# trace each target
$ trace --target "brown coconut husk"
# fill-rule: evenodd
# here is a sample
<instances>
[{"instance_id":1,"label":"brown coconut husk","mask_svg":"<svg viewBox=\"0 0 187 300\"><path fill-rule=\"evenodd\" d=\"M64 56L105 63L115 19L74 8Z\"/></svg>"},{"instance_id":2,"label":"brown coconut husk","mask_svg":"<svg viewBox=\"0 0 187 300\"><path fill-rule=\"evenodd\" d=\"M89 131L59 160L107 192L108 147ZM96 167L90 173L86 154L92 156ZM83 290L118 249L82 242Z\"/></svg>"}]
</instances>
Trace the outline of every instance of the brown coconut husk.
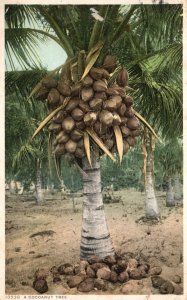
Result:
<instances>
[{"instance_id":1,"label":"brown coconut husk","mask_svg":"<svg viewBox=\"0 0 187 300\"><path fill-rule=\"evenodd\" d=\"M90 75L94 80L98 80L102 78L103 76L103 69L102 68L98 68L92 67L90 70L89 75L90 73Z\"/></svg>"},{"instance_id":2,"label":"brown coconut husk","mask_svg":"<svg viewBox=\"0 0 187 300\"><path fill-rule=\"evenodd\" d=\"M84 115L83 111L79 108L78 107L74 109L71 113L72 118L76 121L81 121L82 120Z\"/></svg>"},{"instance_id":3,"label":"brown coconut husk","mask_svg":"<svg viewBox=\"0 0 187 300\"><path fill-rule=\"evenodd\" d=\"M47 77L43 79L42 82L42 86L43 84L46 88L51 89L52 88L56 88L57 86L57 82L54 78L50 77Z\"/></svg>"},{"instance_id":4,"label":"brown coconut husk","mask_svg":"<svg viewBox=\"0 0 187 300\"><path fill-rule=\"evenodd\" d=\"M116 109L117 109L121 106L122 102L122 100L121 96L117 95L113 95L115 96L111 96L110 99L115 101L116 103Z\"/></svg>"},{"instance_id":5,"label":"brown coconut husk","mask_svg":"<svg viewBox=\"0 0 187 300\"><path fill-rule=\"evenodd\" d=\"M123 69L120 70L117 76L116 81L120 87L124 87L128 85L128 78L129 78L127 70L123 68Z\"/></svg>"},{"instance_id":6,"label":"brown coconut husk","mask_svg":"<svg viewBox=\"0 0 187 300\"><path fill-rule=\"evenodd\" d=\"M101 122L97 121L94 125L94 129L97 134L102 135L106 133L107 131L107 127L103 124Z\"/></svg>"},{"instance_id":7,"label":"brown coconut husk","mask_svg":"<svg viewBox=\"0 0 187 300\"><path fill-rule=\"evenodd\" d=\"M114 144L114 140L112 139L108 139L104 141L105 146L110 150L111 150Z\"/></svg>"},{"instance_id":8,"label":"brown coconut husk","mask_svg":"<svg viewBox=\"0 0 187 300\"><path fill-rule=\"evenodd\" d=\"M105 92L107 90L107 86L106 82L105 82L102 80L96 80L98 81L94 81L93 86L93 90L96 92Z\"/></svg>"},{"instance_id":9,"label":"brown coconut husk","mask_svg":"<svg viewBox=\"0 0 187 300\"><path fill-rule=\"evenodd\" d=\"M112 87L110 87L106 90L106 94L110 96L117 95L119 95L119 93L116 88Z\"/></svg>"},{"instance_id":10,"label":"brown coconut husk","mask_svg":"<svg viewBox=\"0 0 187 300\"><path fill-rule=\"evenodd\" d=\"M120 117L121 119L121 125L126 125L126 124L128 120L128 118L126 117Z\"/></svg>"},{"instance_id":11,"label":"brown coconut husk","mask_svg":"<svg viewBox=\"0 0 187 300\"><path fill-rule=\"evenodd\" d=\"M77 129L84 130L86 126L85 125L84 121L80 121L76 122L76 127Z\"/></svg>"},{"instance_id":12,"label":"brown coconut husk","mask_svg":"<svg viewBox=\"0 0 187 300\"><path fill-rule=\"evenodd\" d=\"M91 126L96 122L97 118L97 114L94 112L89 112L85 114L84 118L84 122L86 126Z\"/></svg>"},{"instance_id":13,"label":"brown coconut husk","mask_svg":"<svg viewBox=\"0 0 187 300\"><path fill-rule=\"evenodd\" d=\"M132 137L136 137L140 135L141 133L140 127L139 129L131 130L130 136L131 135Z\"/></svg>"},{"instance_id":14,"label":"brown coconut husk","mask_svg":"<svg viewBox=\"0 0 187 300\"><path fill-rule=\"evenodd\" d=\"M79 99L77 98L73 98L69 100L65 108L66 111L69 112L73 111L79 104Z\"/></svg>"},{"instance_id":15,"label":"brown coconut husk","mask_svg":"<svg viewBox=\"0 0 187 300\"><path fill-rule=\"evenodd\" d=\"M71 95L71 87L66 83L63 82L65 81L59 81L57 85L57 90L63 95L67 97Z\"/></svg>"},{"instance_id":16,"label":"brown coconut husk","mask_svg":"<svg viewBox=\"0 0 187 300\"><path fill-rule=\"evenodd\" d=\"M100 112L99 117L100 122L105 125L109 127L112 126L113 122L113 117L112 113L106 110L104 110Z\"/></svg>"},{"instance_id":17,"label":"brown coconut husk","mask_svg":"<svg viewBox=\"0 0 187 300\"><path fill-rule=\"evenodd\" d=\"M59 143L66 143L68 141L69 137L69 135L63 131L60 131L56 138L56 139L58 142Z\"/></svg>"},{"instance_id":18,"label":"brown coconut husk","mask_svg":"<svg viewBox=\"0 0 187 300\"><path fill-rule=\"evenodd\" d=\"M53 121L56 123L60 123L58 124L62 123L63 120L66 115L66 112L65 112L61 110L62 111L60 111L54 116Z\"/></svg>"},{"instance_id":19,"label":"brown coconut husk","mask_svg":"<svg viewBox=\"0 0 187 300\"><path fill-rule=\"evenodd\" d=\"M85 155L84 149L82 148L78 148L78 146L75 152L75 156L78 158L81 158L82 159Z\"/></svg>"},{"instance_id":20,"label":"brown coconut husk","mask_svg":"<svg viewBox=\"0 0 187 300\"><path fill-rule=\"evenodd\" d=\"M68 153L74 153L75 152L77 147L77 143L70 139L69 139L67 143L65 144L65 148Z\"/></svg>"},{"instance_id":21,"label":"brown coconut husk","mask_svg":"<svg viewBox=\"0 0 187 300\"><path fill-rule=\"evenodd\" d=\"M107 55L104 60L103 64L103 68L105 69L110 73L114 72L115 68L116 70L117 63L117 59L116 57L111 55Z\"/></svg>"},{"instance_id":22,"label":"brown coconut husk","mask_svg":"<svg viewBox=\"0 0 187 300\"><path fill-rule=\"evenodd\" d=\"M133 118L134 116L134 112L131 107L127 107L127 108L124 115L125 116L128 118Z\"/></svg>"},{"instance_id":23,"label":"brown coconut husk","mask_svg":"<svg viewBox=\"0 0 187 300\"><path fill-rule=\"evenodd\" d=\"M133 147L134 146L136 141L135 137L129 136L126 138L127 143L128 141L129 146Z\"/></svg>"},{"instance_id":24,"label":"brown coconut husk","mask_svg":"<svg viewBox=\"0 0 187 300\"><path fill-rule=\"evenodd\" d=\"M90 107L88 103L83 101L84 100L80 100L79 105L80 109L85 113L86 113L90 111Z\"/></svg>"},{"instance_id":25,"label":"brown coconut husk","mask_svg":"<svg viewBox=\"0 0 187 300\"><path fill-rule=\"evenodd\" d=\"M61 124L58 124L53 122L49 125L48 130L51 131L52 131L56 133L60 132L62 128Z\"/></svg>"},{"instance_id":26,"label":"brown coconut husk","mask_svg":"<svg viewBox=\"0 0 187 300\"><path fill-rule=\"evenodd\" d=\"M47 98L49 93L49 89L45 88L47 87L42 86L38 92L37 92L35 96L37 100L41 101L45 101Z\"/></svg>"},{"instance_id":27,"label":"brown coconut husk","mask_svg":"<svg viewBox=\"0 0 187 300\"><path fill-rule=\"evenodd\" d=\"M116 111L117 107L117 103L116 103L115 99L108 99L110 100L105 100L107 101L103 102L103 108L111 112L112 112Z\"/></svg>"},{"instance_id":28,"label":"brown coconut husk","mask_svg":"<svg viewBox=\"0 0 187 300\"><path fill-rule=\"evenodd\" d=\"M121 131L123 136L125 137L129 136L131 132L129 128L125 126L121 126Z\"/></svg>"},{"instance_id":29,"label":"brown coconut husk","mask_svg":"<svg viewBox=\"0 0 187 300\"><path fill-rule=\"evenodd\" d=\"M97 100L97 98L93 98L89 103L91 109L96 111L101 109L102 108L103 100L98 98Z\"/></svg>"},{"instance_id":30,"label":"brown coconut husk","mask_svg":"<svg viewBox=\"0 0 187 300\"><path fill-rule=\"evenodd\" d=\"M95 98L105 100L107 99L107 96L105 92L95 92L94 97Z\"/></svg>"},{"instance_id":31,"label":"brown coconut husk","mask_svg":"<svg viewBox=\"0 0 187 300\"><path fill-rule=\"evenodd\" d=\"M65 146L62 144L57 144L56 148L55 148L54 152L56 156L60 156L64 154L65 154L66 150L65 151Z\"/></svg>"},{"instance_id":32,"label":"brown coconut husk","mask_svg":"<svg viewBox=\"0 0 187 300\"><path fill-rule=\"evenodd\" d=\"M127 123L127 127L131 129L131 130L135 130L139 128L140 127L140 123L138 119L134 116L134 117L128 119Z\"/></svg>"},{"instance_id":33,"label":"brown coconut husk","mask_svg":"<svg viewBox=\"0 0 187 300\"><path fill-rule=\"evenodd\" d=\"M120 116L121 117L125 116L126 109L127 109L125 104L123 103L122 103L118 110L118 112Z\"/></svg>"},{"instance_id":34,"label":"brown coconut husk","mask_svg":"<svg viewBox=\"0 0 187 300\"><path fill-rule=\"evenodd\" d=\"M89 88L83 88L81 91L81 96L82 100L86 102L92 99L94 95L94 91L93 91L92 87L87 87Z\"/></svg>"},{"instance_id":35,"label":"brown coconut husk","mask_svg":"<svg viewBox=\"0 0 187 300\"><path fill-rule=\"evenodd\" d=\"M83 136L83 132L82 131L78 129L74 129L71 133L70 136L72 140L76 142L80 140Z\"/></svg>"},{"instance_id":36,"label":"brown coconut husk","mask_svg":"<svg viewBox=\"0 0 187 300\"><path fill-rule=\"evenodd\" d=\"M127 107L129 107L133 105L133 98L129 96L126 95L125 99L124 97L124 101Z\"/></svg>"},{"instance_id":37,"label":"brown coconut husk","mask_svg":"<svg viewBox=\"0 0 187 300\"><path fill-rule=\"evenodd\" d=\"M121 123L121 118L115 111L113 114L113 125L115 126L116 125L120 125Z\"/></svg>"},{"instance_id":38,"label":"brown coconut husk","mask_svg":"<svg viewBox=\"0 0 187 300\"><path fill-rule=\"evenodd\" d=\"M68 116L70 117L66 117L63 121L62 124L62 128L63 128L65 132L69 133L70 132L74 129L75 125L75 122L72 117Z\"/></svg>"},{"instance_id":39,"label":"brown coconut husk","mask_svg":"<svg viewBox=\"0 0 187 300\"><path fill-rule=\"evenodd\" d=\"M47 99L48 103L50 106L57 105L59 104L60 96L60 94L58 90L54 88L52 88L49 93Z\"/></svg>"},{"instance_id":40,"label":"brown coconut husk","mask_svg":"<svg viewBox=\"0 0 187 300\"><path fill-rule=\"evenodd\" d=\"M92 77L88 75L87 76L86 75L82 81L82 87L88 87L92 86L93 82L94 82Z\"/></svg>"}]
</instances>

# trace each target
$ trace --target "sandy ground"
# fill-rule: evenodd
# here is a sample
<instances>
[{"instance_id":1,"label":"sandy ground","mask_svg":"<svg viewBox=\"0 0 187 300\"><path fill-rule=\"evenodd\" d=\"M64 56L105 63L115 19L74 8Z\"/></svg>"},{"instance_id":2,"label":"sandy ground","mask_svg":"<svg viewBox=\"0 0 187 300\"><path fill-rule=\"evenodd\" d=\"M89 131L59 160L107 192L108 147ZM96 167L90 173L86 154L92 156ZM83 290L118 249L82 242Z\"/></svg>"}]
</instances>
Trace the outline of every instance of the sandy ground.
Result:
<instances>
[{"instance_id":1,"label":"sandy ground","mask_svg":"<svg viewBox=\"0 0 187 300\"><path fill-rule=\"evenodd\" d=\"M50 268L68 262L73 264L79 261L79 251L81 230L82 214L82 197L76 198L76 212L73 212L72 200L64 200L48 197L41 206L35 206L34 199L30 196L17 196L6 197L6 294L29 294L33 295L38 293L32 287L34 273L39 268ZM165 205L164 193L157 193L157 197L161 214L161 220L157 223L145 222L140 218L144 216L144 211L145 195L139 192L132 190L122 190L114 193L123 199L119 203L105 204L105 210L108 222L109 229L115 250L120 254L131 253L136 256L141 256L153 265L162 267L162 277L171 281L174 275L183 276L183 209L181 205L177 205L173 208L167 208ZM64 280L59 284L54 284L50 278L48 283L49 287L47 294L81 294L75 289L70 289ZM150 277L144 279L141 284L141 288L134 290L133 294L155 294L159 291L152 287ZM111 284L107 292L95 291L89 293L91 294L120 294L120 287ZM32 236L33 234L48 230L48 234ZM182 281L180 287L184 286Z\"/></svg>"}]
</instances>

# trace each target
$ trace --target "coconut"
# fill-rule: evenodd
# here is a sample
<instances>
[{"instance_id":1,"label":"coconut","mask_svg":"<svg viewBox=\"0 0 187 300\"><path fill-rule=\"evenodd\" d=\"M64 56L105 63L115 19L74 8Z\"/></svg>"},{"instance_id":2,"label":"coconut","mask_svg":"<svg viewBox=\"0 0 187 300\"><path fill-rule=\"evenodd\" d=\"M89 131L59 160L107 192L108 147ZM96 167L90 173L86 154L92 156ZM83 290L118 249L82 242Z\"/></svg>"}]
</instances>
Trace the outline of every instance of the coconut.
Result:
<instances>
[{"instance_id":1,"label":"coconut","mask_svg":"<svg viewBox=\"0 0 187 300\"><path fill-rule=\"evenodd\" d=\"M106 110L103 110L99 115L99 119L101 123L107 126L112 126L113 122L113 117L112 113Z\"/></svg>"},{"instance_id":2,"label":"coconut","mask_svg":"<svg viewBox=\"0 0 187 300\"><path fill-rule=\"evenodd\" d=\"M133 137L139 136L141 134L141 130L139 129L135 129L137 130L131 130L130 136L131 135Z\"/></svg>"},{"instance_id":3,"label":"coconut","mask_svg":"<svg viewBox=\"0 0 187 300\"><path fill-rule=\"evenodd\" d=\"M83 132L78 129L74 129L71 133L70 136L73 141L76 141L80 140L83 136Z\"/></svg>"},{"instance_id":4,"label":"coconut","mask_svg":"<svg viewBox=\"0 0 187 300\"><path fill-rule=\"evenodd\" d=\"M107 267L102 267L104 268L100 268L97 272L96 274L97 278L100 278L105 280L109 280L111 275L111 270Z\"/></svg>"},{"instance_id":5,"label":"coconut","mask_svg":"<svg viewBox=\"0 0 187 300\"><path fill-rule=\"evenodd\" d=\"M89 292L94 289L94 279L92 278L87 278L79 284L77 289L78 289L79 292Z\"/></svg>"},{"instance_id":6,"label":"coconut","mask_svg":"<svg viewBox=\"0 0 187 300\"><path fill-rule=\"evenodd\" d=\"M111 150L114 144L114 140L112 139L108 139L104 141L105 146L110 150L110 148Z\"/></svg>"},{"instance_id":7,"label":"coconut","mask_svg":"<svg viewBox=\"0 0 187 300\"><path fill-rule=\"evenodd\" d=\"M51 123L48 128L49 131L52 131L57 133L61 131L62 127L61 124Z\"/></svg>"},{"instance_id":8,"label":"coconut","mask_svg":"<svg viewBox=\"0 0 187 300\"><path fill-rule=\"evenodd\" d=\"M88 87L92 86L93 82L93 80L91 76L88 75L84 77L82 81L82 86L84 87Z\"/></svg>"},{"instance_id":9,"label":"coconut","mask_svg":"<svg viewBox=\"0 0 187 300\"><path fill-rule=\"evenodd\" d=\"M79 83L71 87L71 95L74 96L79 96L81 91L81 83Z\"/></svg>"},{"instance_id":10,"label":"coconut","mask_svg":"<svg viewBox=\"0 0 187 300\"><path fill-rule=\"evenodd\" d=\"M47 282L45 279L38 279L40 280L35 280L33 283L33 287L37 292L41 293L41 294L46 292L48 291L48 287Z\"/></svg>"},{"instance_id":11,"label":"coconut","mask_svg":"<svg viewBox=\"0 0 187 300\"><path fill-rule=\"evenodd\" d=\"M125 137L129 136L131 132L129 128L125 126L121 126L121 131L123 136Z\"/></svg>"},{"instance_id":12,"label":"coconut","mask_svg":"<svg viewBox=\"0 0 187 300\"><path fill-rule=\"evenodd\" d=\"M43 101L47 99L49 91L50 90L45 87L43 85L37 93L36 96L37 100Z\"/></svg>"},{"instance_id":13,"label":"coconut","mask_svg":"<svg viewBox=\"0 0 187 300\"><path fill-rule=\"evenodd\" d=\"M89 112L85 114L84 118L84 122L86 126L91 126L96 122L97 118L97 114L94 112Z\"/></svg>"},{"instance_id":14,"label":"coconut","mask_svg":"<svg viewBox=\"0 0 187 300\"><path fill-rule=\"evenodd\" d=\"M62 105L64 103L65 97L66 96L60 95L60 98L59 105Z\"/></svg>"},{"instance_id":15,"label":"coconut","mask_svg":"<svg viewBox=\"0 0 187 300\"><path fill-rule=\"evenodd\" d=\"M66 97L71 95L71 87L66 83L62 81L59 81L57 85L57 88L60 93L65 96L66 96Z\"/></svg>"},{"instance_id":16,"label":"coconut","mask_svg":"<svg viewBox=\"0 0 187 300\"><path fill-rule=\"evenodd\" d=\"M108 79L110 78L110 76L109 72L105 69L103 69L103 78Z\"/></svg>"},{"instance_id":17,"label":"coconut","mask_svg":"<svg viewBox=\"0 0 187 300\"><path fill-rule=\"evenodd\" d=\"M129 118L127 122L127 127L133 130L138 129L140 127L140 123L138 119L134 116L133 118Z\"/></svg>"},{"instance_id":18,"label":"coconut","mask_svg":"<svg viewBox=\"0 0 187 300\"><path fill-rule=\"evenodd\" d=\"M92 88L90 87L86 88L83 88L81 91L81 96L82 100L86 102L93 98L94 93Z\"/></svg>"},{"instance_id":19,"label":"coconut","mask_svg":"<svg viewBox=\"0 0 187 300\"><path fill-rule=\"evenodd\" d=\"M118 280L123 283L124 282L125 282L129 280L129 276L127 272L125 271L123 272L121 272L118 276Z\"/></svg>"},{"instance_id":20,"label":"coconut","mask_svg":"<svg viewBox=\"0 0 187 300\"><path fill-rule=\"evenodd\" d=\"M84 144L83 139L79 140L77 143L77 147L80 148L84 148Z\"/></svg>"},{"instance_id":21,"label":"coconut","mask_svg":"<svg viewBox=\"0 0 187 300\"><path fill-rule=\"evenodd\" d=\"M97 121L94 125L94 129L97 134L101 135L106 133L107 129L106 125L102 124L101 122Z\"/></svg>"},{"instance_id":22,"label":"coconut","mask_svg":"<svg viewBox=\"0 0 187 300\"><path fill-rule=\"evenodd\" d=\"M105 92L97 92L94 94L94 98L105 100L107 99L107 96Z\"/></svg>"},{"instance_id":23,"label":"coconut","mask_svg":"<svg viewBox=\"0 0 187 300\"><path fill-rule=\"evenodd\" d=\"M76 122L76 128L82 130L86 129L85 128L85 124L84 121L78 121L80 122Z\"/></svg>"},{"instance_id":24,"label":"coconut","mask_svg":"<svg viewBox=\"0 0 187 300\"><path fill-rule=\"evenodd\" d=\"M116 102L116 106L117 110L121 105L122 103L122 99L121 96L117 95L113 95L115 96L110 97L110 99L115 101Z\"/></svg>"},{"instance_id":25,"label":"coconut","mask_svg":"<svg viewBox=\"0 0 187 300\"><path fill-rule=\"evenodd\" d=\"M115 69L117 65L117 61L116 57L111 55L107 55L104 60L103 64L103 68L104 68L110 73L112 73Z\"/></svg>"},{"instance_id":26,"label":"coconut","mask_svg":"<svg viewBox=\"0 0 187 300\"><path fill-rule=\"evenodd\" d=\"M72 112L71 114L72 118L76 121L81 121L82 120L84 115L83 111L79 108L75 108Z\"/></svg>"},{"instance_id":27,"label":"coconut","mask_svg":"<svg viewBox=\"0 0 187 300\"><path fill-rule=\"evenodd\" d=\"M107 90L107 86L106 82L105 82L102 80L96 80L98 81L94 81L93 88L94 91L97 92L105 92Z\"/></svg>"},{"instance_id":28,"label":"coconut","mask_svg":"<svg viewBox=\"0 0 187 300\"><path fill-rule=\"evenodd\" d=\"M100 110L102 106L103 100L98 98L93 98L89 103L91 109L96 110Z\"/></svg>"},{"instance_id":29,"label":"coconut","mask_svg":"<svg viewBox=\"0 0 187 300\"><path fill-rule=\"evenodd\" d=\"M62 124L62 128L63 128L65 132L69 133L70 132L74 129L75 125L75 123L72 117L67 117L63 120Z\"/></svg>"},{"instance_id":30,"label":"coconut","mask_svg":"<svg viewBox=\"0 0 187 300\"><path fill-rule=\"evenodd\" d=\"M82 99L81 101L80 99L79 106L84 113L85 111L85 113L90 111L90 108L87 102L84 102Z\"/></svg>"},{"instance_id":31,"label":"coconut","mask_svg":"<svg viewBox=\"0 0 187 300\"><path fill-rule=\"evenodd\" d=\"M117 105L115 99L108 99L110 100L106 100L103 104L103 108L107 110L112 112L116 111L117 107Z\"/></svg>"},{"instance_id":32,"label":"coconut","mask_svg":"<svg viewBox=\"0 0 187 300\"><path fill-rule=\"evenodd\" d=\"M62 123L63 120L66 114L65 112L61 110L62 111L60 111L54 116L53 121L56 123Z\"/></svg>"},{"instance_id":33,"label":"coconut","mask_svg":"<svg viewBox=\"0 0 187 300\"><path fill-rule=\"evenodd\" d=\"M73 141L72 141L70 138L66 144L65 143L65 148L68 153L74 153L75 152L77 147L77 143Z\"/></svg>"},{"instance_id":34,"label":"coconut","mask_svg":"<svg viewBox=\"0 0 187 300\"><path fill-rule=\"evenodd\" d=\"M117 95L119 95L119 93L116 89L115 87L110 87L106 90L106 94L110 96Z\"/></svg>"},{"instance_id":35,"label":"coconut","mask_svg":"<svg viewBox=\"0 0 187 300\"><path fill-rule=\"evenodd\" d=\"M125 115L126 109L126 105L123 103L122 103L118 110L119 115L122 117Z\"/></svg>"},{"instance_id":36,"label":"coconut","mask_svg":"<svg viewBox=\"0 0 187 300\"><path fill-rule=\"evenodd\" d=\"M81 148L76 148L75 155L77 158L83 158L85 155L85 153L83 149Z\"/></svg>"},{"instance_id":37,"label":"coconut","mask_svg":"<svg viewBox=\"0 0 187 300\"><path fill-rule=\"evenodd\" d=\"M128 107L132 106L133 102L133 101L132 97L128 96L127 95L124 99L124 101L127 107Z\"/></svg>"},{"instance_id":38,"label":"coconut","mask_svg":"<svg viewBox=\"0 0 187 300\"><path fill-rule=\"evenodd\" d=\"M77 98L73 98L69 100L65 108L65 109L67 112L71 112L73 109L77 107L79 103L79 99Z\"/></svg>"},{"instance_id":39,"label":"coconut","mask_svg":"<svg viewBox=\"0 0 187 300\"><path fill-rule=\"evenodd\" d=\"M125 116L128 118L133 118L134 116L134 112L131 107L127 107L126 111L125 112Z\"/></svg>"},{"instance_id":40,"label":"coconut","mask_svg":"<svg viewBox=\"0 0 187 300\"><path fill-rule=\"evenodd\" d=\"M58 144L55 149L54 152L56 156L61 156L62 155L66 152L65 149L64 145L62 144Z\"/></svg>"},{"instance_id":41,"label":"coconut","mask_svg":"<svg viewBox=\"0 0 187 300\"><path fill-rule=\"evenodd\" d=\"M128 120L128 118L126 117L120 117L121 119L121 125L126 125L126 124Z\"/></svg>"},{"instance_id":42,"label":"coconut","mask_svg":"<svg viewBox=\"0 0 187 300\"><path fill-rule=\"evenodd\" d=\"M71 288L77 287L85 278L85 276L81 275L76 275L71 277L70 277L67 282L68 286Z\"/></svg>"},{"instance_id":43,"label":"coconut","mask_svg":"<svg viewBox=\"0 0 187 300\"><path fill-rule=\"evenodd\" d=\"M116 81L120 87L124 87L128 85L128 78L129 78L127 70L123 68L123 69L120 70L117 76Z\"/></svg>"},{"instance_id":44,"label":"coconut","mask_svg":"<svg viewBox=\"0 0 187 300\"><path fill-rule=\"evenodd\" d=\"M50 88L55 88L57 86L57 82L54 78L50 77L47 77L42 80L42 84L47 88L52 89Z\"/></svg>"},{"instance_id":45,"label":"coconut","mask_svg":"<svg viewBox=\"0 0 187 300\"><path fill-rule=\"evenodd\" d=\"M110 281L114 283L116 283L118 279L118 276L116 272L115 271L111 271L110 277Z\"/></svg>"},{"instance_id":46,"label":"coconut","mask_svg":"<svg viewBox=\"0 0 187 300\"><path fill-rule=\"evenodd\" d=\"M113 125L120 125L121 124L121 120L120 116L116 113L114 111L113 116Z\"/></svg>"},{"instance_id":47,"label":"coconut","mask_svg":"<svg viewBox=\"0 0 187 300\"><path fill-rule=\"evenodd\" d=\"M117 86L115 86L115 89L123 99L124 98L126 97L126 92L124 88Z\"/></svg>"},{"instance_id":48,"label":"coconut","mask_svg":"<svg viewBox=\"0 0 187 300\"><path fill-rule=\"evenodd\" d=\"M52 88L49 93L47 98L48 102L48 103L50 106L57 105L59 102L60 98L60 94L57 89L53 88Z\"/></svg>"},{"instance_id":49,"label":"coconut","mask_svg":"<svg viewBox=\"0 0 187 300\"><path fill-rule=\"evenodd\" d=\"M59 143L66 143L68 141L69 137L69 135L63 131L59 131L61 132L57 135L56 139L58 142Z\"/></svg>"},{"instance_id":50,"label":"coconut","mask_svg":"<svg viewBox=\"0 0 187 300\"><path fill-rule=\"evenodd\" d=\"M98 80L102 78L103 77L103 73L104 73L102 68L97 68L93 67L91 68L89 73L91 77L95 80Z\"/></svg>"},{"instance_id":51,"label":"coconut","mask_svg":"<svg viewBox=\"0 0 187 300\"><path fill-rule=\"evenodd\" d=\"M136 141L135 138L136 137L129 136L126 138L126 142L127 141L129 145L133 147L134 146Z\"/></svg>"}]
</instances>

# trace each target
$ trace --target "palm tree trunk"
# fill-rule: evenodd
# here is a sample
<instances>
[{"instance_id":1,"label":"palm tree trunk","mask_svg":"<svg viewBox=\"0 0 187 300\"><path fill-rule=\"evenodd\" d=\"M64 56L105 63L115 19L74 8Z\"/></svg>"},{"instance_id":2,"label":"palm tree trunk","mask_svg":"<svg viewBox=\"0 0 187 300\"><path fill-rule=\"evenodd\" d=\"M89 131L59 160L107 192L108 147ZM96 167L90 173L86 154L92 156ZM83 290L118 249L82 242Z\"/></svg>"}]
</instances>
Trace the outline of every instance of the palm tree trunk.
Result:
<instances>
[{"instance_id":1,"label":"palm tree trunk","mask_svg":"<svg viewBox=\"0 0 187 300\"><path fill-rule=\"evenodd\" d=\"M43 199L42 184L42 177L41 164L41 160L39 159L37 159L36 168L36 204L39 205L42 203Z\"/></svg>"},{"instance_id":2,"label":"palm tree trunk","mask_svg":"<svg viewBox=\"0 0 187 300\"><path fill-rule=\"evenodd\" d=\"M101 190L101 180L100 165L99 154L97 151L92 159L92 166L91 168L86 158L83 162L83 167L85 174L83 174L83 185L84 197L83 208L82 231L80 251L80 259L86 259L92 255L96 255L102 258L106 257L108 255L114 255L114 250L112 245L111 240L106 221L105 215L102 195Z\"/></svg>"},{"instance_id":3,"label":"palm tree trunk","mask_svg":"<svg viewBox=\"0 0 187 300\"><path fill-rule=\"evenodd\" d=\"M145 164L144 168L145 176L145 182L146 202L146 218L151 219L155 219L159 218L159 213L157 201L155 194L154 186L153 173L153 155L152 150L153 152L152 143L152 138L151 133L150 133L145 130L144 141L144 146Z\"/></svg>"},{"instance_id":4,"label":"palm tree trunk","mask_svg":"<svg viewBox=\"0 0 187 300\"><path fill-rule=\"evenodd\" d=\"M181 200L182 198L181 188L180 183L180 177L178 172L176 172L174 180L174 188L175 192L174 196L175 200Z\"/></svg>"},{"instance_id":5,"label":"palm tree trunk","mask_svg":"<svg viewBox=\"0 0 187 300\"><path fill-rule=\"evenodd\" d=\"M175 203L173 190L171 182L171 176L168 176L167 179L167 184L166 199L166 206L169 207L175 206Z\"/></svg>"}]
</instances>

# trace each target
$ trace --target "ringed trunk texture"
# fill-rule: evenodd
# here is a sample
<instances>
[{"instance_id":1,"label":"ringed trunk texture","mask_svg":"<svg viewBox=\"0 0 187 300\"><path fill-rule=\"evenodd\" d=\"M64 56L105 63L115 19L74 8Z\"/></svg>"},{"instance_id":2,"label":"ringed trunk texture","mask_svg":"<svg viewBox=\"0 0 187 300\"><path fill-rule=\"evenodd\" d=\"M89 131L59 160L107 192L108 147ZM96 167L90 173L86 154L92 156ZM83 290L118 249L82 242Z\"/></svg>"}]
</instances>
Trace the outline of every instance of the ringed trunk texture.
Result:
<instances>
[{"instance_id":1,"label":"ringed trunk texture","mask_svg":"<svg viewBox=\"0 0 187 300\"><path fill-rule=\"evenodd\" d=\"M43 199L42 184L42 175L41 166L41 162L38 158L37 160L37 164L36 177L36 204L39 205L42 203Z\"/></svg>"},{"instance_id":2,"label":"ringed trunk texture","mask_svg":"<svg viewBox=\"0 0 187 300\"><path fill-rule=\"evenodd\" d=\"M114 255L114 249L111 240L106 221L103 202L103 199L101 191L101 179L99 153L92 158L92 166L91 168L86 158L83 162L83 167L85 174L83 174L83 185L84 197L83 208L82 231L81 237L80 256L81 259L87 259L89 256L94 255L104 258L108 255Z\"/></svg>"},{"instance_id":3,"label":"ringed trunk texture","mask_svg":"<svg viewBox=\"0 0 187 300\"><path fill-rule=\"evenodd\" d=\"M175 202L173 190L171 182L171 176L168 176L167 180L167 184L166 197L166 206L169 207L175 206Z\"/></svg>"},{"instance_id":4,"label":"ringed trunk texture","mask_svg":"<svg viewBox=\"0 0 187 300\"><path fill-rule=\"evenodd\" d=\"M150 133L148 133L147 132L145 141L146 155L146 160L145 177L145 181L146 201L146 218L151 219L158 219L159 217L159 211L157 201L155 194L154 186L153 173L153 154L152 141L152 137Z\"/></svg>"},{"instance_id":5,"label":"ringed trunk texture","mask_svg":"<svg viewBox=\"0 0 187 300\"><path fill-rule=\"evenodd\" d=\"M174 183L174 188L175 192L174 196L175 200L182 200L182 195L181 191L180 178L179 173L177 173L175 174Z\"/></svg>"}]
</instances>

